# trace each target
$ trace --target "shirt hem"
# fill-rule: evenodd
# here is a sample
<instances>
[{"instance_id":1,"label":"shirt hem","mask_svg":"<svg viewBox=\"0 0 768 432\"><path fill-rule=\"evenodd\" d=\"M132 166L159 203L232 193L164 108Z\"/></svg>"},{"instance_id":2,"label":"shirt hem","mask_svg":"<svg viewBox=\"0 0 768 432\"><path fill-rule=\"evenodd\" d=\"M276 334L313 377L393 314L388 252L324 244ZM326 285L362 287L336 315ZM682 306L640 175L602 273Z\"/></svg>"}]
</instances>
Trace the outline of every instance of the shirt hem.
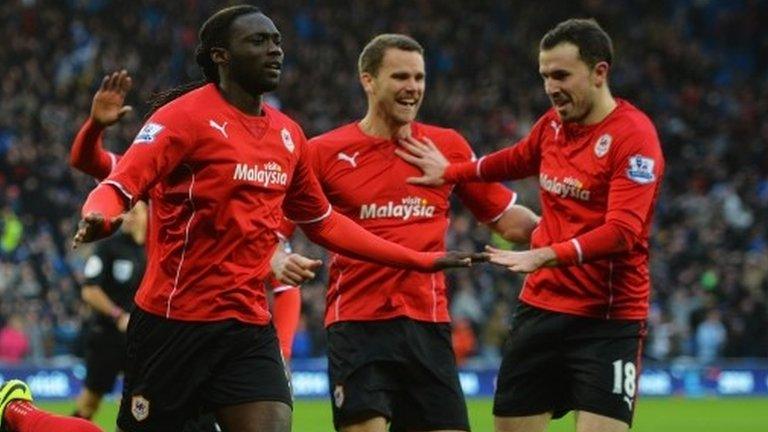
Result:
<instances>
[{"instance_id":1,"label":"shirt hem","mask_svg":"<svg viewBox=\"0 0 768 432\"><path fill-rule=\"evenodd\" d=\"M271 321L271 317L255 318L257 319L250 318L237 314L224 314L215 316L207 315L186 314L172 311L167 316L165 310L148 307L137 299L136 306L143 311L166 319L179 321L192 322L219 322L233 319L246 324L261 325L268 325Z\"/></svg>"},{"instance_id":2,"label":"shirt hem","mask_svg":"<svg viewBox=\"0 0 768 432\"><path fill-rule=\"evenodd\" d=\"M433 319L429 315L416 315L399 312L385 315L378 315L375 317L368 316L354 317L346 317L335 319L325 320L324 325L326 328L334 324L342 322L372 322L388 320L396 318L406 318L417 321L429 323L451 323L450 317Z\"/></svg>"},{"instance_id":3,"label":"shirt hem","mask_svg":"<svg viewBox=\"0 0 768 432\"><path fill-rule=\"evenodd\" d=\"M553 312L575 315L583 317L610 320L642 320L647 319L647 312L639 314L631 313L623 313L619 311L612 311L610 318L606 318L605 312L595 313L585 309L555 306L547 302L541 302L521 295L520 299L522 302L538 308Z\"/></svg>"}]
</instances>

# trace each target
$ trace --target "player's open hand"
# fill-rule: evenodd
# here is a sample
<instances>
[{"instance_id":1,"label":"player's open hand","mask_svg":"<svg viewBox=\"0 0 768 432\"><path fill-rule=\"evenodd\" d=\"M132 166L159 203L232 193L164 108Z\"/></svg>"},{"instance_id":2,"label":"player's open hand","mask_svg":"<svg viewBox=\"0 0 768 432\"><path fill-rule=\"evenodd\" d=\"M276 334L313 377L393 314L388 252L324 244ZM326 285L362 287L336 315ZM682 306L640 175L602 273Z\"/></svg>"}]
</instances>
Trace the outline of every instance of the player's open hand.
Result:
<instances>
[{"instance_id":1,"label":"player's open hand","mask_svg":"<svg viewBox=\"0 0 768 432\"><path fill-rule=\"evenodd\" d=\"M273 257L271 263L272 270L276 278L282 283L289 285L297 286L315 277L315 270L322 266L322 261L308 258L296 253L276 253Z\"/></svg>"},{"instance_id":2,"label":"player's open hand","mask_svg":"<svg viewBox=\"0 0 768 432\"><path fill-rule=\"evenodd\" d=\"M123 219L123 215L118 216L109 221L109 223L105 223L104 216L99 213L89 213L78 222L78 229L73 239L73 248L76 249L82 244L91 242L109 236L117 230L121 224Z\"/></svg>"},{"instance_id":3,"label":"player's open hand","mask_svg":"<svg viewBox=\"0 0 768 432\"><path fill-rule=\"evenodd\" d=\"M395 149L395 153L401 158L422 170L423 174L421 177L411 177L407 179L407 183L431 186L438 186L444 183L443 176L449 162L430 139L425 137L422 142L410 136L398 140L399 145L403 148Z\"/></svg>"},{"instance_id":4,"label":"player's open hand","mask_svg":"<svg viewBox=\"0 0 768 432\"><path fill-rule=\"evenodd\" d=\"M434 269L437 270L456 267L469 267L474 263L486 262L489 258L489 255L485 253L449 251L445 255L438 258L434 261Z\"/></svg>"},{"instance_id":5,"label":"player's open hand","mask_svg":"<svg viewBox=\"0 0 768 432\"><path fill-rule=\"evenodd\" d=\"M101 85L99 89L94 96L91 108L91 118L99 125L103 127L107 127L117 122L126 114L132 111L132 106L123 105L126 96L132 85L132 80L125 69L108 75L103 78Z\"/></svg>"},{"instance_id":6,"label":"player's open hand","mask_svg":"<svg viewBox=\"0 0 768 432\"><path fill-rule=\"evenodd\" d=\"M489 262L506 267L511 271L519 273L531 273L545 266L553 264L556 258L551 248L541 248L524 251L514 251L497 249L490 246L486 246L486 250L489 256Z\"/></svg>"}]
</instances>

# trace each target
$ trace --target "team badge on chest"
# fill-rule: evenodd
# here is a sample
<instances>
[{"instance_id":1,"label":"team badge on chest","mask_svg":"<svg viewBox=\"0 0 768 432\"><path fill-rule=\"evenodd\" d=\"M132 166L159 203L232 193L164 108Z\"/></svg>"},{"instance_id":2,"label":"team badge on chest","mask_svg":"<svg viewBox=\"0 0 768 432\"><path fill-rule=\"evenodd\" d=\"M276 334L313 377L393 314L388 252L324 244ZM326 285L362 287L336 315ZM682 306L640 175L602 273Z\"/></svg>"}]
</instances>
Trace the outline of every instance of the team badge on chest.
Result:
<instances>
[{"instance_id":1,"label":"team badge on chest","mask_svg":"<svg viewBox=\"0 0 768 432\"><path fill-rule=\"evenodd\" d=\"M281 129L281 134L282 140L286 148L292 153L294 150L295 146L290 133L286 128Z\"/></svg>"},{"instance_id":2,"label":"team badge on chest","mask_svg":"<svg viewBox=\"0 0 768 432\"><path fill-rule=\"evenodd\" d=\"M610 148L612 141L612 136L609 134L604 134L599 137L595 144L594 149L595 155L599 158L601 158L607 154Z\"/></svg>"}]
</instances>

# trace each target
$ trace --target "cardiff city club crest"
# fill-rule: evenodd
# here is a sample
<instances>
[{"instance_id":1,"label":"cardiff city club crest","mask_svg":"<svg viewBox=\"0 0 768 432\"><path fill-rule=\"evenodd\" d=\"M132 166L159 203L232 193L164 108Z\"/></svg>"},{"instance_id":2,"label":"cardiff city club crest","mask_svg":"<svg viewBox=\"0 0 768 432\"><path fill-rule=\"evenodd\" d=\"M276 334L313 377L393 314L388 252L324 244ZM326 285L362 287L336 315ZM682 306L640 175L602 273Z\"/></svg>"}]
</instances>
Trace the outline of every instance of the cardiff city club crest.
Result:
<instances>
[{"instance_id":1,"label":"cardiff city club crest","mask_svg":"<svg viewBox=\"0 0 768 432\"><path fill-rule=\"evenodd\" d=\"M341 408L344 402L344 391L343 386L339 384L335 386L333 394L334 399L334 403L337 408Z\"/></svg>"},{"instance_id":2,"label":"cardiff city club crest","mask_svg":"<svg viewBox=\"0 0 768 432\"><path fill-rule=\"evenodd\" d=\"M134 418L138 421L143 421L148 417L150 405L149 401L140 395L133 395L131 402L131 412Z\"/></svg>"},{"instance_id":3,"label":"cardiff city club crest","mask_svg":"<svg viewBox=\"0 0 768 432\"><path fill-rule=\"evenodd\" d=\"M601 158L607 154L610 148L612 141L612 136L609 134L604 134L598 138L595 144L594 150L595 154L598 158Z\"/></svg>"},{"instance_id":4,"label":"cardiff city club crest","mask_svg":"<svg viewBox=\"0 0 768 432\"><path fill-rule=\"evenodd\" d=\"M281 136L284 144L287 149L291 152L293 152L295 147L292 137L289 131L285 128L284 127L281 131Z\"/></svg>"}]
</instances>

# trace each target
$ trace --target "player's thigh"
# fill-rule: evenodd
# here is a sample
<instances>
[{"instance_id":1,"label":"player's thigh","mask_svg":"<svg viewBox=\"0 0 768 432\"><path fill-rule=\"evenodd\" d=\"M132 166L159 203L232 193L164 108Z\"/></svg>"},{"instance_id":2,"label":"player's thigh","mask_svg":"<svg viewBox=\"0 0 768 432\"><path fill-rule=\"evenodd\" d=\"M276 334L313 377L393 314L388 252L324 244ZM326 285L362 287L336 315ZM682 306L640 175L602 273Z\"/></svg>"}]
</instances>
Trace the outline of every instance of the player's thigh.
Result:
<instances>
[{"instance_id":1,"label":"player's thigh","mask_svg":"<svg viewBox=\"0 0 768 432\"><path fill-rule=\"evenodd\" d=\"M291 432L292 410L290 405L283 402L273 401L258 401L241 404L226 406L218 409L216 412L217 419L224 432Z\"/></svg>"},{"instance_id":2,"label":"player's thigh","mask_svg":"<svg viewBox=\"0 0 768 432\"><path fill-rule=\"evenodd\" d=\"M567 328L567 318L559 314L555 314L520 303L517 308L503 352L503 356L497 379L497 387L494 397L493 415L500 418L521 418L542 415L558 418L565 414L570 404L569 394L566 387L566 378L563 374L564 367L559 342Z\"/></svg>"},{"instance_id":3,"label":"player's thigh","mask_svg":"<svg viewBox=\"0 0 768 432\"><path fill-rule=\"evenodd\" d=\"M578 410L575 412L576 422L576 432L627 432L629 429L629 425L623 421L602 415L584 411Z\"/></svg>"},{"instance_id":4,"label":"player's thigh","mask_svg":"<svg viewBox=\"0 0 768 432\"><path fill-rule=\"evenodd\" d=\"M224 407L247 405L252 402L278 402L281 404L271 404L259 405L259 411L263 412L269 408L286 406L290 409L293 403L286 368L282 358L275 330L271 324L259 326L233 322L209 348L212 356L218 360L211 366L208 377L201 387L200 395L205 407L218 412ZM270 417L280 419L280 415L276 414Z\"/></svg>"},{"instance_id":5,"label":"player's thigh","mask_svg":"<svg viewBox=\"0 0 768 432\"><path fill-rule=\"evenodd\" d=\"M573 396L573 409L617 420L631 426L635 405L639 377L643 338L645 333L645 323L638 321L612 321L588 319L577 325L577 329L565 344L567 374L570 380L570 392ZM590 425L601 418L586 415Z\"/></svg>"},{"instance_id":6,"label":"player's thigh","mask_svg":"<svg viewBox=\"0 0 768 432\"><path fill-rule=\"evenodd\" d=\"M158 431L181 430L185 419L192 418L200 410L199 389L216 359L210 357L208 346L211 339L216 339L221 325L188 323L171 320L144 312L137 308L133 313L129 324L123 393L118 416L118 425L125 431Z\"/></svg>"},{"instance_id":7,"label":"player's thigh","mask_svg":"<svg viewBox=\"0 0 768 432\"><path fill-rule=\"evenodd\" d=\"M398 364L390 362L372 362L362 365L358 365L349 373L329 365L329 375L333 377L344 376L342 380L331 378L331 396L333 423L337 431L347 430L352 427L371 432L379 430L377 425L384 424L393 417L393 404L398 385L395 372L399 368Z\"/></svg>"},{"instance_id":8,"label":"player's thigh","mask_svg":"<svg viewBox=\"0 0 768 432\"><path fill-rule=\"evenodd\" d=\"M494 416L494 428L495 432L544 432L552 417L551 413L540 414L527 416L506 417Z\"/></svg>"},{"instance_id":9,"label":"player's thigh","mask_svg":"<svg viewBox=\"0 0 768 432\"><path fill-rule=\"evenodd\" d=\"M395 402L395 408L392 419L392 431L431 431L452 430L465 431L469 430L469 422L464 394L461 387L451 339L451 329L448 323L427 323L410 320L403 323L409 349L409 357L402 365L402 385L401 396Z\"/></svg>"},{"instance_id":10,"label":"player's thigh","mask_svg":"<svg viewBox=\"0 0 768 432\"><path fill-rule=\"evenodd\" d=\"M329 392L331 400L334 426L338 431L351 426L368 427L381 423L376 418L384 419L385 423L391 419L394 396L400 388L401 382L399 375L402 369L398 359L401 357L400 348L402 337L399 327L400 320L389 320L378 322L340 322L334 324L327 329Z\"/></svg>"}]
</instances>

